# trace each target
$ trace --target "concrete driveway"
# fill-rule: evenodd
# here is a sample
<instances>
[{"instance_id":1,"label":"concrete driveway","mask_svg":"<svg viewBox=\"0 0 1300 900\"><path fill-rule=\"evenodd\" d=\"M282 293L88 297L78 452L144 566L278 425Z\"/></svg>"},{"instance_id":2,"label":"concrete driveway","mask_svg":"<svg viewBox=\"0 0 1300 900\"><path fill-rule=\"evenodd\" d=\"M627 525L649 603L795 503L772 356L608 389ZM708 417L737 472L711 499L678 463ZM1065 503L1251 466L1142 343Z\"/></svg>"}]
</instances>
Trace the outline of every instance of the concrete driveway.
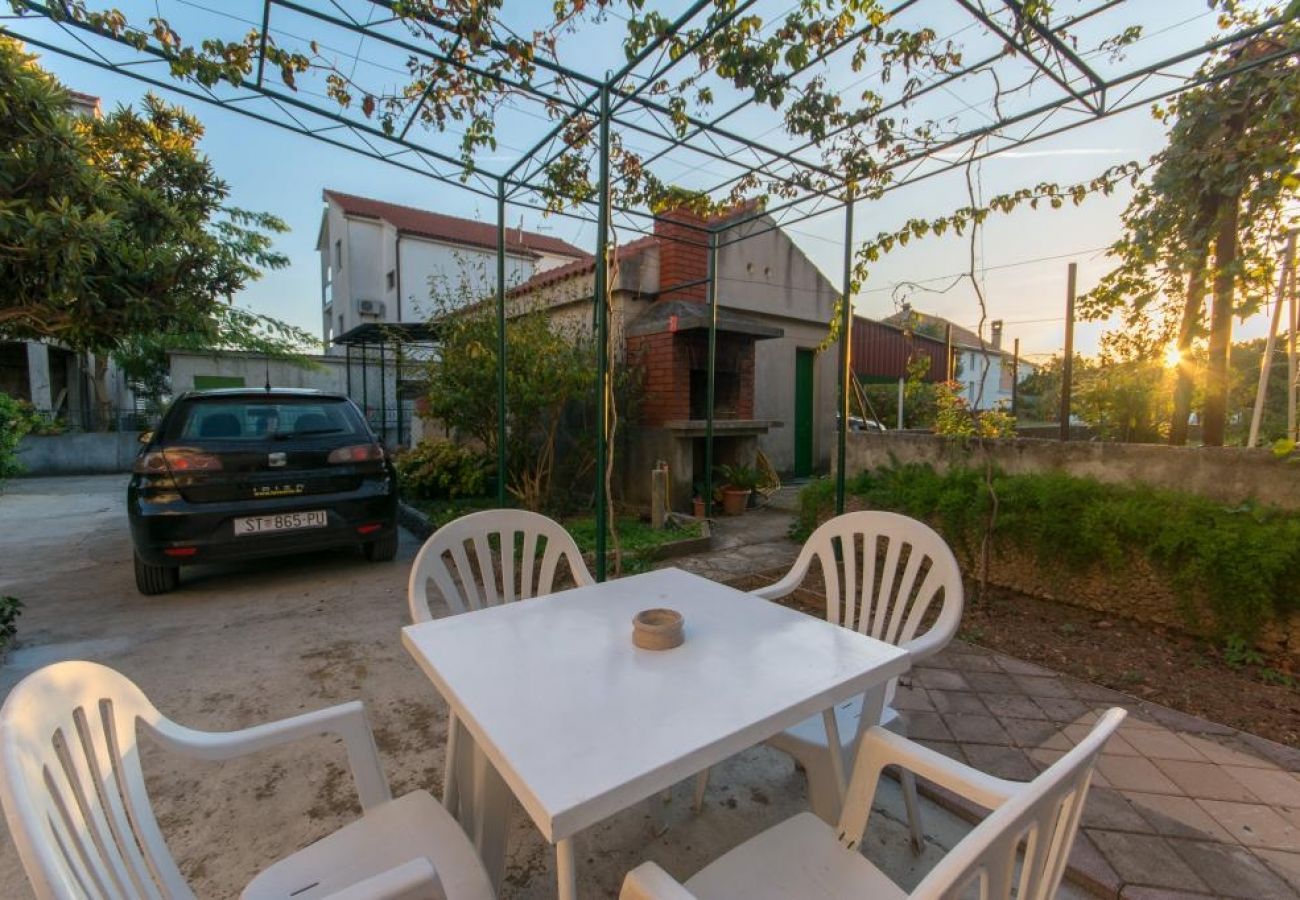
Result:
<instances>
[{"instance_id":1,"label":"concrete driveway","mask_svg":"<svg viewBox=\"0 0 1300 900\"><path fill-rule=\"evenodd\" d=\"M124 501L124 476L11 480L0 497L0 594L14 594L26 603L17 642L0 671L0 696L34 668L62 659L90 659L112 666L137 682L163 713L190 727L215 730L239 728L352 699L365 701L395 795L421 786L440 796L446 707L399 644L398 629L406 623L405 582L417 543L404 535L397 561L372 565L357 552L335 552L184 570L178 592L146 598L135 591ZM234 897L255 872L360 814L341 747L322 738L227 764L197 763L145 746L143 764L161 826L175 856L200 897ZM580 835L577 846L582 896L616 896L624 872L649 857L683 878L743 839L806 807L804 780L782 754L758 747L715 769L708 806L700 817L689 812L689 785L680 785L670 807L647 801ZM553 853L521 811L515 815L503 897L554 897ZM933 844L919 860L903 849L903 828L893 815L874 816L867 853L904 884L911 884L943 851ZM0 895L30 896L8 831L0 840ZM948 845L966 830L935 809L927 819L928 830Z\"/></svg>"}]
</instances>

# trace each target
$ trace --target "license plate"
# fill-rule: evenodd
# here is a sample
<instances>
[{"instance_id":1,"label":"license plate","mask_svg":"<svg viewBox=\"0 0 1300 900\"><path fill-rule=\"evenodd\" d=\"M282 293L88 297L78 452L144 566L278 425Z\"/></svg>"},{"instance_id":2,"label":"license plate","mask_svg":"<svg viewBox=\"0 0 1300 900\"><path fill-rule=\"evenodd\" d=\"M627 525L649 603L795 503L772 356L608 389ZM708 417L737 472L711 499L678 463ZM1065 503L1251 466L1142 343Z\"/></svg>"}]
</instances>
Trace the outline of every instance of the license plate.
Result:
<instances>
[{"instance_id":1,"label":"license plate","mask_svg":"<svg viewBox=\"0 0 1300 900\"><path fill-rule=\"evenodd\" d=\"M265 516L240 517L234 520L235 536L244 536L302 529L323 527L327 526L327 513L323 511L308 511Z\"/></svg>"}]
</instances>

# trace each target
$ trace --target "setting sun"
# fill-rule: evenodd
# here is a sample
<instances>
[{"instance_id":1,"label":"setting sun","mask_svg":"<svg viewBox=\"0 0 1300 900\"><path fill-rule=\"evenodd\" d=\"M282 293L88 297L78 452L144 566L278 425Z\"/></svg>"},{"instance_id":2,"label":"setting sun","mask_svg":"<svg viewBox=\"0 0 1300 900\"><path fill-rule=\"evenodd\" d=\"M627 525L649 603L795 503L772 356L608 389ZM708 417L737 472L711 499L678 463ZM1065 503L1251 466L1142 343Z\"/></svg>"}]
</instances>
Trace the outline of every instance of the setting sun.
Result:
<instances>
[{"instance_id":1,"label":"setting sun","mask_svg":"<svg viewBox=\"0 0 1300 900\"><path fill-rule=\"evenodd\" d=\"M1166 367L1171 368L1177 367L1181 361L1181 355L1180 351L1176 345L1172 344L1166 348L1164 355L1164 363Z\"/></svg>"}]
</instances>

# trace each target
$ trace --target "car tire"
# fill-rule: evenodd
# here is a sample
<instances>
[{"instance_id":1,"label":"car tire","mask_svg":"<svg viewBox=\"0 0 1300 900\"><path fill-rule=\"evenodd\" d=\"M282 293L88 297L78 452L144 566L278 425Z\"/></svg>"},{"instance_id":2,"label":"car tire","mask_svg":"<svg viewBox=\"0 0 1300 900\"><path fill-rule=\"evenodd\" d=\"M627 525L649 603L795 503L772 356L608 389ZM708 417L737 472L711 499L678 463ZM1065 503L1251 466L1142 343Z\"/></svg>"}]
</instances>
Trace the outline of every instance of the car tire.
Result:
<instances>
[{"instance_id":1,"label":"car tire","mask_svg":"<svg viewBox=\"0 0 1300 900\"><path fill-rule=\"evenodd\" d=\"M134 569L136 585L139 592L144 595L155 595L167 593L175 589L179 583L179 568L174 566L166 566L154 565L144 562L137 553L134 557Z\"/></svg>"},{"instance_id":2,"label":"car tire","mask_svg":"<svg viewBox=\"0 0 1300 900\"><path fill-rule=\"evenodd\" d=\"M363 551L367 559L372 562L386 562L394 559L398 550L399 538L398 532L394 531L391 535L363 544Z\"/></svg>"}]
</instances>

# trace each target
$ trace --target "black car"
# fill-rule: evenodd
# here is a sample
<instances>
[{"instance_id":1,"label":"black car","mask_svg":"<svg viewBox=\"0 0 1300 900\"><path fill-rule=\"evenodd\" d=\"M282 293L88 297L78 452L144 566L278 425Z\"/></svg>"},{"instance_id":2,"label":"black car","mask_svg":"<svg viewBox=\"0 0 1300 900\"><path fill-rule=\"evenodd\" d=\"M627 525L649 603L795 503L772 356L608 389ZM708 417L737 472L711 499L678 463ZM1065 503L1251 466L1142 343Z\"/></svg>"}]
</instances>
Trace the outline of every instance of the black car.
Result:
<instances>
[{"instance_id":1,"label":"black car","mask_svg":"<svg viewBox=\"0 0 1300 900\"><path fill-rule=\"evenodd\" d=\"M354 403L344 395L317 391L281 389L225 389L186 393L172 403L156 431L144 435L128 491L128 509L135 554L135 581L142 594L159 594L175 588L182 565L277 555L348 545L360 545L370 560L392 560L398 547L396 474L385 450Z\"/></svg>"}]
</instances>

